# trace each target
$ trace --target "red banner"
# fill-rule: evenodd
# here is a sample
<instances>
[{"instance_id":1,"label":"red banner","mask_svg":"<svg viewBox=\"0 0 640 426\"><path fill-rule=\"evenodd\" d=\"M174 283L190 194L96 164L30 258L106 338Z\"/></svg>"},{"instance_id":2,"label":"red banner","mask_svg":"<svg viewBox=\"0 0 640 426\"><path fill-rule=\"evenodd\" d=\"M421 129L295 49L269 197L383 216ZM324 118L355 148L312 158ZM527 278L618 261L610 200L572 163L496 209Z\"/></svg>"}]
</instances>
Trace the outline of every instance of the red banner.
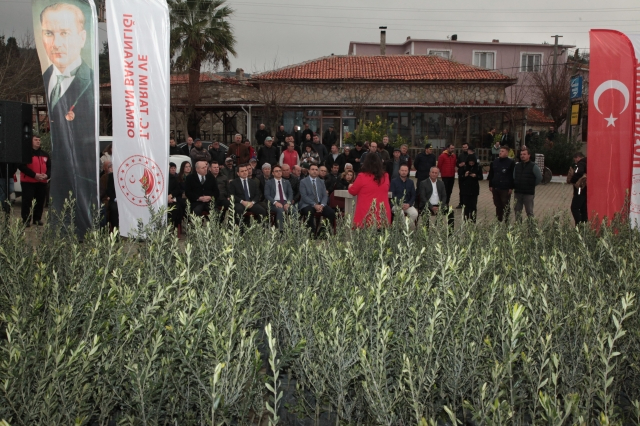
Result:
<instances>
[{"instance_id":1,"label":"red banner","mask_svg":"<svg viewBox=\"0 0 640 426\"><path fill-rule=\"evenodd\" d=\"M636 100L636 91L635 78L637 62L632 44L627 36L617 31L609 30L590 30L589 122L589 133L587 163L588 184L587 189L588 210L590 219L597 215L599 221L605 216L610 219L621 210L631 187L632 167L634 152L634 115Z\"/></svg>"}]
</instances>

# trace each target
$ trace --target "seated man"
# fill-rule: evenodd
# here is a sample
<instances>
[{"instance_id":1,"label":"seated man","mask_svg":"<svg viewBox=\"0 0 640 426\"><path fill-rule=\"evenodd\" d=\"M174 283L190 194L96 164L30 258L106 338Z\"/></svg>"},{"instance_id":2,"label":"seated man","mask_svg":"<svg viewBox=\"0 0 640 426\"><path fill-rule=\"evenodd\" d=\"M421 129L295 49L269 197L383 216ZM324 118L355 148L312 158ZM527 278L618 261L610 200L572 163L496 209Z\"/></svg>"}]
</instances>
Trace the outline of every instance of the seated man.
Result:
<instances>
[{"instance_id":1,"label":"seated man","mask_svg":"<svg viewBox=\"0 0 640 426\"><path fill-rule=\"evenodd\" d=\"M195 166L196 172L187 176L185 192L187 198L191 204L191 211L197 216L202 216L205 211L210 211L210 202L217 200L220 196L216 179L208 172L208 163L205 161L198 161Z\"/></svg>"},{"instance_id":2,"label":"seated man","mask_svg":"<svg viewBox=\"0 0 640 426\"><path fill-rule=\"evenodd\" d=\"M432 215L437 214L441 204L446 206L447 204L446 189L443 182L437 179L440 172L437 167L431 167L429 174L429 178L421 182L419 187L420 197L420 211L427 207Z\"/></svg>"},{"instance_id":3,"label":"seated man","mask_svg":"<svg viewBox=\"0 0 640 426\"><path fill-rule=\"evenodd\" d=\"M294 203L298 202L300 197L299 188L299 184L300 182L298 178L291 173L291 169L288 164L284 164L281 166L282 170L282 178L288 181L292 187L293 195L293 199Z\"/></svg>"},{"instance_id":4,"label":"seated man","mask_svg":"<svg viewBox=\"0 0 640 426\"><path fill-rule=\"evenodd\" d=\"M230 206L228 191L227 187L228 183L227 179L222 175L220 169L220 165L216 161L212 161L209 167L209 172L216 180L218 186L220 198L216 198L216 206L222 207L225 212Z\"/></svg>"},{"instance_id":5,"label":"seated man","mask_svg":"<svg viewBox=\"0 0 640 426\"><path fill-rule=\"evenodd\" d=\"M414 206L416 195L415 187L413 182L409 177L409 168L407 164L402 164L399 169L399 177L391 180L390 189L393 201L392 206L393 212L396 214L402 214L408 216L410 221L409 225L411 229L415 229L415 224L418 217L418 212Z\"/></svg>"},{"instance_id":6,"label":"seated man","mask_svg":"<svg viewBox=\"0 0 640 426\"><path fill-rule=\"evenodd\" d=\"M284 212L291 212L291 207L293 203L293 191L289 182L282 178L282 167L276 164L273 168L273 178L266 181L265 186L265 198L268 203L269 209L275 211L279 229L283 231Z\"/></svg>"},{"instance_id":7,"label":"seated man","mask_svg":"<svg viewBox=\"0 0 640 426\"><path fill-rule=\"evenodd\" d=\"M259 222L267 214L266 210L259 204L261 196L258 181L248 178L249 172L248 168L250 167L247 162L238 166L237 178L228 183L229 194L234 204L236 220L238 224L246 211L251 212Z\"/></svg>"},{"instance_id":8,"label":"seated man","mask_svg":"<svg viewBox=\"0 0 640 426\"><path fill-rule=\"evenodd\" d=\"M299 204L299 213L307 218L307 226L313 230L315 220L314 213L321 213L323 217L328 218L333 224L336 216L334 210L328 204L328 196L325 185L324 180L318 176L319 170L317 165L311 165L309 168L309 176L300 181L300 192L301 198Z\"/></svg>"},{"instance_id":9,"label":"seated man","mask_svg":"<svg viewBox=\"0 0 640 426\"><path fill-rule=\"evenodd\" d=\"M261 168L262 173L257 178L260 184L260 190L263 195L263 198L266 198L265 193L265 188L266 182L272 179L272 167L269 163L265 163Z\"/></svg>"},{"instance_id":10,"label":"seated man","mask_svg":"<svg viewBox=\"0 0 640 426\"><path fill-rule=\"evenodd\" d=\"M225 162L224 167L220 169L220 174L229 182L235 178L234 163L234 162L233 158L229 157L225 159Z\"/></svg>"}]
</instances>

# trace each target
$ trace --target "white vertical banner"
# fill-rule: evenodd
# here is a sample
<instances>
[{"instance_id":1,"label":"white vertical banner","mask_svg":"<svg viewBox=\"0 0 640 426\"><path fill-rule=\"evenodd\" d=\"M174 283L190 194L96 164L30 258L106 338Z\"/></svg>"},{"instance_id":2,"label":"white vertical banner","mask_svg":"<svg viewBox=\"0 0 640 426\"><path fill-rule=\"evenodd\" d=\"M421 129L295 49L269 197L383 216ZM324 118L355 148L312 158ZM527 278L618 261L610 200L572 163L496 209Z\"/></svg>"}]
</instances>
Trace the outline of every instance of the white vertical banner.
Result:
<instances>
[{"instance_id":1,"label":"white vertical banner","mask_svg":"<svg viewBox=\"0 0 640 426\"><path fill-rule=\"evenodd\" d=\"M640 34L626 34L633 46L635 56L634 60L635 68L635 83L630 95L632 99L631 103L634 107L634 121L632 163L632 176L630 194L630 208L629 217L630 223L633 228L640 228Z\"/></svg>"},{"instance_id":2,"label":"white vertical banner","mask_svg":"<svg viewBox=\"0 0 640 426\"><path fill-rule=\"evenodd\" d=\"M120 233L126 236L135 234L139 220L146 224L150 217L150 205L154 212L167 205L170 93L170 57L169 49L170 27L168 6L165 0L107 0L106 5L111 81L111 97L113 124L113 172L119 216Z\"/></svg>"}]
</instances>

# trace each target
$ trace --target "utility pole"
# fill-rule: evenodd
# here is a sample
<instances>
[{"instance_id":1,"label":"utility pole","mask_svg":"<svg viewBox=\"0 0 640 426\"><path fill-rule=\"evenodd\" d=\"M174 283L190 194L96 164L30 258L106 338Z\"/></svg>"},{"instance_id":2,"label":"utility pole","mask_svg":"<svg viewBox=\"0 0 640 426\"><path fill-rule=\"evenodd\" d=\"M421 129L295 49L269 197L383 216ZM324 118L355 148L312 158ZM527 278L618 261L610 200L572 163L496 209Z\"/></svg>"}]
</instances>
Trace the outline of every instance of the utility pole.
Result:
<instances>
[{"instance_id":1,"label":"utility pole","mask_svg":"<svg viewBox=\"0 0 640 426\"><path fill-rule=\"evenodd\" d=\"M561 35L555 35L550 37L555 38L554 49L553 69L552 80L552 86L555 87L556 77L556 70L558 51L558 38L564 37Z\"/></svg>"}]
</instances>

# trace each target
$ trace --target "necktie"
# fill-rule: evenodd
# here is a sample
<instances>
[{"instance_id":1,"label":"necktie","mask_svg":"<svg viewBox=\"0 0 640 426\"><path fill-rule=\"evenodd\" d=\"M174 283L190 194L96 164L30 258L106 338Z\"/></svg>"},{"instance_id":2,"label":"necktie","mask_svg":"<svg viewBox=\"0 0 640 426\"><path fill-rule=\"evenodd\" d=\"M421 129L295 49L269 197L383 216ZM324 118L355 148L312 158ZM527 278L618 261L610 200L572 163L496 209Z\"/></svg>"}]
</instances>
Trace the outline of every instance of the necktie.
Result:
<instances>
[{"instance_id":1,"label":"necktie","mask_svg":"<svg viewBox=\"0 0 640 426\"><path fill-rule=\"evenodd\" d=\"M204 184L204 179L205 181L204 176L200 176L200 183L203 184Z\"/></svg>"},{"instance_id":2,"label":"necktie","mask_svg":"<svg viewBox=\"0 0 640 426\"><path fill-rule=\"evenodd\" d=\"M61 84L64 79L68 77L64 75L58 75L57 78L57 82L52 91L50 100L51 102L51 107L52 111L53 109L59 100L61 96Z\"/></svg>"},{"instance_id":3,"label":"necktie","mask_svg":"<svg viewBox=\"0 0 640 426\"><path fill-rule=\"evenodd\" d=\"M312 185L315 198L317 203L319 203L318 190L317 192L316 181L315 179L312 179Z\"/></svg>"},{"instance_id":4,"label":"necktie","mask_svg":"<svg viewBox=\"0 0 640 426\"><path fill-rule=\"evenodd\" d=\"M282 202L286 201L284 196L283 193L281 182L280 179L278 182L277 180L278 186L278 188L280 200Z\"/></svg>"},{"instance_id":5,"label":"necktie","mask_svg":"<svg viewBox=\"0 0 640 426\"><path fill-rule=\"evenodd\" d=\"M250 199L249 189L248 188L246 179L243 179L243 184L245 199L245 201L249 201Z\"/></svg>"}]
</instances>

